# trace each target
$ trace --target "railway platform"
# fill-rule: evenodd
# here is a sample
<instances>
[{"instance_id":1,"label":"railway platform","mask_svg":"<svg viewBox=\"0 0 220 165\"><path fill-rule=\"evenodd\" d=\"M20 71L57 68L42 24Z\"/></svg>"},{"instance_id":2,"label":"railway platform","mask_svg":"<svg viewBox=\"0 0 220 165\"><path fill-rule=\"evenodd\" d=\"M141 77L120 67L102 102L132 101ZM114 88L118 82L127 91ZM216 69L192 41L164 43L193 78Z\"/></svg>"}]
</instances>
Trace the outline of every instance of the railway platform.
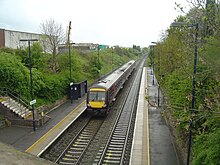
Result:
<instances>
[{"instance_id":1,"label":"railway platform","mask_svg":"<svg viewBox=\"0 0 220 165\"><path fill-rule=\"evenodd\" d=\"M180 163L172 139L169 128L161 114L162 114L164 110L162 105L163 99L161 91L159 90L157 81L153 74L152 68L144 68L143 70L141 83L139 93L137 112L134 132L133 137L133 141L131 154L130 161L130 165L180 165Z\"/></svg>"},{"instance_id":2,"label":"railway platform","mask_svg":"<svg viewBox=\"0 0 220 165\"><path fill-rule=\"evenodd\" d=\"M75 121L75 119L83 113L86 107L86 101L85 103L86 96L83 96L83 97L77 100L73 100L72 104L69 100L52 111L47 114L47 115L51 117L50 121L46 123L41 127L37 128L36 131L33 131L33 128L27 127L21 127L11 126L5 127L0 129L0 142L11 145L12 146L16 149L20 151L30 153L37 156L41 154L41 152L45 150L71 123Z\"/></svg>"}]
</instances>

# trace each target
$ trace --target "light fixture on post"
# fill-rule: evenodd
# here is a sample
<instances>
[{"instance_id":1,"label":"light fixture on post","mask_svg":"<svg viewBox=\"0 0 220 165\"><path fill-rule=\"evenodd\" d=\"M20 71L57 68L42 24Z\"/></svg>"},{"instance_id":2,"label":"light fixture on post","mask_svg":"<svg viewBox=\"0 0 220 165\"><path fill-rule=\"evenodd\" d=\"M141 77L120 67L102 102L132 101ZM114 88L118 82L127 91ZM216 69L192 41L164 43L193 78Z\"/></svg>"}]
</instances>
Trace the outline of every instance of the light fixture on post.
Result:
<instances>
[{"instance_id":1,"label":"light fixture on post","mask_svg":"<svg viewBox=\"0 0 220 165\"><path fill-rule=\"evenodd\" d=\"M112 72L113 70L113 56L114 46L111 47L112 53Z\"/></svg>"},{"instance_id":2,"label":"light fixture on post","mask_svg":"<svg viewBox=\"0 0 220 165\"><path fill-rule=\"evenodd\" d=\"M157 81L158 87L157 95L158 93L157 100L158 106L159 108L160 102L160 88L159 81ZM160 55L158 50L157 48L158 60L158 68L157 66L158 70L158 75L160 78ZM153 46L155 46L159 43L157 42L151 42L152 44L156 44ZM154 77L154 73L153 76ZM154 82L154 78L153 79ZM154 68L153 69L154 71Z\"/></svg>"},{"instance_id":3,"label":"light fixture on post","mask_svg":"<svg viewBox=\"0 0 220 165\"><path fill-rule=\"evenodd\" d=\"M194 110L195 106L195 87L196 79L195 81L196 73L197 57L197 53L198 37L198 24L197 22L193 24L189 24L182 22L175 22L171 24L171 27L195 27L196 32L195 30L194 47L194 54L193 69L192 86L192 99L191 103L190 118L189 132L188 141L188 146L187 161L187 165L189 165L190 159L191 146L192 132L192 126L193 122L191 121L193 121L192 116L192 111Z\"/></svg>"},{"instance_id":4,"label":"light fixture on post","mask_svg":"<svg viewBox=\"0 0 220 165\"><path fill-rule=\"evenodd\" d=\"M70 95L71 105L73 102L73 88L72 75L72 71L71 56L71 48L70 37L71 25L71 21L69 22L68 33L68 38L67 42L68 46L69 58L69 63L70 75L69 79L70 77Z\"/></svg>"},{"instance_id":5,"label":"light fixture on post","mask_svg":"<svg viewBox=\"0 0 220 165\"><path fill-rule=\"evenodd\" d=\"M152 85L154 85L154 58L153 60L154 56L154 46L156 45L151 45L149 46L153 48L151 49L152 51L151 55L152 53L151 57L151 61L152 69L151 73L153 77L151 78L153 78L152 81Z\"/></svg>"},{"instance_id":6,"label":"light fixture on post","mask_svg":"<svg viewBox=\"0 0 220 165\"><path fill-rule=\"evenodd\" d=\"M100 54L100 49L101 45L98 44L98 81L100 78L100 58L99 60L100 56L99 58Z\"/></svg>"},{"instance_id":7,"label":"light fixture on post","mask_svg":"<svg viewBox=\"0 0 220 165\"><path fill-rule=\"evenodd\" d=\"M28 42L28 54L29 62L30 78L30 91L31 99L30 104L32 108L32 113L33 119L32 124L33 122L33 131L34 131L36 130L35 125L35 118L34 109L34 105L36 102L36 101L33 96L33 87L32 72L32 65L31 61L30 46L30 42L33 41L38 41L38 39L21 39L20 42Z\"/></svg>"}]
</instances>

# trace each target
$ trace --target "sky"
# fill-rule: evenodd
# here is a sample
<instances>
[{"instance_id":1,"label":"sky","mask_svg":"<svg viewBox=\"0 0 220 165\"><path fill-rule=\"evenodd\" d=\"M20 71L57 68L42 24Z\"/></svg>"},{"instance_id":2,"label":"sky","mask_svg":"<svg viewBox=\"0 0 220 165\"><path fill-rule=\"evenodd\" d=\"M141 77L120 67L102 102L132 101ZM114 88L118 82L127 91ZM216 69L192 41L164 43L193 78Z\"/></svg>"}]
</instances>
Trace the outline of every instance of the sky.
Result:
<instances>
[{"instance_id":1,"label":"sky","mask_svg":"<svg viewBox=\"0 0 220 165\"><path fill-rule=\"evenodd\" d=\"M167 29L177 16L184 14L174 9L176 7L175 2L182 5L187 11L188 7L186 0L0 0L0 28L19 31L40 33L40 24L44 21L52 19L61 24L65 33L70 21L71 21L71 41L77 43L92 43L103 44L112 46L117 45L124 47L131 47L134 45L145 47L149 46L152 42L156 42L160 40L162 32Z\"/></svg>"}]
</instances>

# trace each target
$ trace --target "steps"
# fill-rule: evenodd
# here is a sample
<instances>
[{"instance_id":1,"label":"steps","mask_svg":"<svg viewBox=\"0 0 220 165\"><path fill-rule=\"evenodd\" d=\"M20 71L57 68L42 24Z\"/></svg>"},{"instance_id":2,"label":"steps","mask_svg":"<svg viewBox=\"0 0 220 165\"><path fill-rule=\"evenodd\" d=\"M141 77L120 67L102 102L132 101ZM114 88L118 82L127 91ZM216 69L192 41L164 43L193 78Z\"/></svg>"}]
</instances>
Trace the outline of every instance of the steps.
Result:
<instances>
[{"instance_id":1,"label":"steps","mask_svg":"<svg viewBox=\"0 0 220 165\"><path fill-rule=\"evenodd\" d=\"M1 104L8 108L10 110L17 115L23 119L24 119L31 115L31 111L27 108L14 100L13 99L9 97L5 97L3 101L1 101Z\"/></svg>"}]
</instances>

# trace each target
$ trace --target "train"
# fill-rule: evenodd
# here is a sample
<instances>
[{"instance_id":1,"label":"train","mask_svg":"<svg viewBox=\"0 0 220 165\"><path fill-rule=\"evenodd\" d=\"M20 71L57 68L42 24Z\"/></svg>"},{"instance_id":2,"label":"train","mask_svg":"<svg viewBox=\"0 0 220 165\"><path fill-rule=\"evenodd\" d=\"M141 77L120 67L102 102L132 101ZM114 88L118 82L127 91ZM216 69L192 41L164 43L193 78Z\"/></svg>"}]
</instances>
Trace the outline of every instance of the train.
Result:
<instances>
[{"instance_id":1,"label":"train","mask_svg":"<svg viewBox=\"0 0 220 165\"><path fill-rule=\"evenodd\" d=\"M87 92L87 112L96 115L106 116L110 111L110 108L112 104L115 100L117 95L124 84L129 77L131 75L135 68L135 62L136 61L132 60L125 64L114 71L106 77L102 79L95 84L90 87Z\"/></svg>"}]
</instances>

